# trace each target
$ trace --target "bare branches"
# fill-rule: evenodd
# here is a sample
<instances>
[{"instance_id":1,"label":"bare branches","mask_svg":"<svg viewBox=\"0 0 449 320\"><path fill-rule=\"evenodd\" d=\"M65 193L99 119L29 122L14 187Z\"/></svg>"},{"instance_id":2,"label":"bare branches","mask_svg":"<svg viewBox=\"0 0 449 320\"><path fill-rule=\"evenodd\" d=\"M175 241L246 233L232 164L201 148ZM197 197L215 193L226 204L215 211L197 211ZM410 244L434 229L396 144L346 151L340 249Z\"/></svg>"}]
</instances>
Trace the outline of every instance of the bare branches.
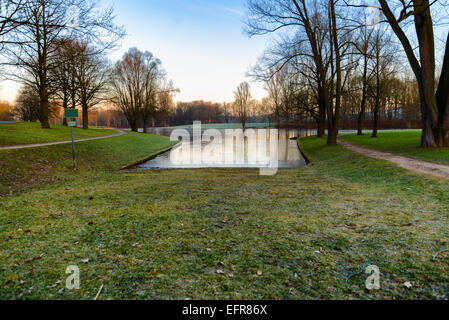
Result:
<instances>
[{"instance_id":1,"label":"bare branches","mask_svg":"<svg viewBox=\"0 0 449 320\"><path fill-rule=\"evenodd\" d=\"M243 127L243 129L246 129L246 125L248 117L248 114L249 102L251 98L250 87L248 83L246 82L241 82L234 93L235 99L234 104L235 110L241 123Z\"/></svg>"},{"instance_id":2,"label":"bare branches","mask_svg":"<svg viewBox=\"0 0 449 320\"><path fill-rule=\"evenodd\" d=\"M8 22L12 29L5 36L4 42L6 45L2 53L10 69L7 73L9 79L25 82L34 86L40 97L41 123L44 128L49 128L48 117L49 100L54 88L50 74L58 67L58 62L54 59L57 55L58 45L62 39L70 39L88 43L93 49L88 54L93 54L112 49L124 35L124 28L115 26L113 22L113 12L111 8L100 12L98 8L98 0L14 0L20 4L16 11L12 10L10 15L14 14L12 21ZM77 16L74 25L68 22L68 12L76 9ZM12 1L5 1L0 2L17 3Z\"/></svg>"},{"instance_id":3,"label":"bare branches","mask_svg":"<svg viewBox=\"0 0 449 320\"><path fill-rule=\"evenodd\" d=\"M155 120L159 102L157 98L163 98L165 108L170 101L171 95L179 90L175 88L172 83L166 81L166 74L162 66L162 62L151 53L147 51L143 53L136 48L131 48L124 56L122 60L116 63L111 76L112 101L126 116L130 124L133 131L137 131L139 123L142 120L145 132L147 123L151 118Z\"/></svg>"}]
</instances>

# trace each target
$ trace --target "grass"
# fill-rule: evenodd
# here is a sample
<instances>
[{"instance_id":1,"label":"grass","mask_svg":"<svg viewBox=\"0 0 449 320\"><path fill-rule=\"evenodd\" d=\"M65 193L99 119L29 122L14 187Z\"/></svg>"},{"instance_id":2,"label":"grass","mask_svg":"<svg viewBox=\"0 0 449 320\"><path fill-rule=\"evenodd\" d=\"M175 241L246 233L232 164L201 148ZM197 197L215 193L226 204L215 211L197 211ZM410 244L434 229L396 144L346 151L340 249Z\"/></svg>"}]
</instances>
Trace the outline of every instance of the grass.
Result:
<instances>
[{"instance_id":1,"label":"grass","mask_svg":"<svg viewBox=\"0 0 449 320\"><path fill-rule=\"evenodd\" d=\"M360 146L386 152L389 152L405 156L437 163L449 164L449 148L435 149L425 149L420 147L421 135L421 130L406 130L402 131L382 131L378 133L378 138L373 139L369 133L362 136L357 136L356 134L344 135L340 137L341 140Z\"/></svg>"},{"instance_id":2,"label":"grass","mask_svg":"<svg viewBox=\"0 0 449 320\"><path fill-rule=\"evenodd\" d=\"M123 136L112 137L107 139L79 142L75 144L77 171L72 170L72 148L71 144L13 150L0 150L0 195L9 195L28 190L47 183L60 181L65 182L77 179L87 179L98 174L111 172L115 174L123 166L131 164L135 161L149 156L174 144L168 138L154 135L147 135L135 133L129 133Z\"/></svg>"},{"instance_id":3,"label":"grass","mask_svg":"<svg viewBox=\"0 0 449 320\"><path fill-rule=\"evenodd\" d=\"M11 123L9 124L0 124L0 147L12 146L17 145L33 144L71 140L71 135L70 128L63 126L52 125L50 130L42 130L39 123ZM94 129L84 130L80 128L74 128L74 133L75 139L79 139L109 135L117 133L113 130L103 129Z\"/></svg>"},{"instance_id":4,"label":"grass","mask_svg":"<svg viewBox=\"0 0 449 320\"><path fill-rule=\"evenodd\" d=\"M42 184L30 190L0 200L0 299L92 299L103 283L100 299L415 299L447 299L449 295L448 253L441 253L436 261L431 261L434 254L449 247L448 185L446 181L415 175L382 161L366 158L339 147L326 147L326 139L308 138L300 140L301 147L314 162L310 167L297 170L282 170L274 177L260 177L257 170L177 170L138 172L117 172L121 165L144 156L142 146L153 147L154 136L132 134L95 142L83 142L86 154L80 163L81 169L73 175L69 169L69 153L56 146L27 155L32 162L46 161L48 154L61 154L64 180ZM381 274L381 290L371 292L366 290L364 268L372 263L380 267ZM75 292L64 288L68 265L78 265L81 271L81 288ZM16 153L7 156L11 160L21 155ZM411 289L403 284L408 281L412 283Z\"/></svg>"}]
</instances>

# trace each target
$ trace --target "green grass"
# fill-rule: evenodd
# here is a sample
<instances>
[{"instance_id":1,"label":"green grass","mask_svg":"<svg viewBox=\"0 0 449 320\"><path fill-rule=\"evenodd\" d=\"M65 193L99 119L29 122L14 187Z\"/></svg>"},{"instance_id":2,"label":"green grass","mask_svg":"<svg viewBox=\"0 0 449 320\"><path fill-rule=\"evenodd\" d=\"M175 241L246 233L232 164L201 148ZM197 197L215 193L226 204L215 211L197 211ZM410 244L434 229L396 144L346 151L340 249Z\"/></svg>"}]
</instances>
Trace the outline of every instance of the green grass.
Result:
<instances>
[{"instance_id":1,"label":"green grass","mask_svg":"<svg viewBox=\"0 0 449 320\"><path fill-rule=\"evenodd\" d=\"M436 252L449 248L449 184L445 181L415 175L384 162L359 156L338 146L327 148L325 139L307 138L299 142L313 162L311 166L297 170L282 170L273 177L260 177L257 170L177 170L138 172L117 172L119 167L148 153L142 146L153 146L153 136L131 134L126 136L82 144L88 154L79 162L82 169L72 175L69 169L70 153L56 146L43 150L26 151L31 162L45 161L46 154L60 154L63 181L42 184L26 192L0 199L0 299L92 299L103 283L100 299L240 299L441 299L449 297L448 253L441 253L436 261L431 260ZM359 271L371 263L379 266L381 273L381 290L370 292L365 289L366 275ZM78 265L81 271L81 289L76 291L64 290L66 268L70 265ZM19 157L20 153L7 154L10 160ZM404 287L406 280L413 284L412 288ZM114 144L101 145L113 140Z\"/></svg>"},{"instance_id":2,"label":"green grass","mask_svg":"<svg viewBox=\"0 0 449 320\"><path fill-rule=\"evenodd\" d=\"M382 131L378 133L378 138L371 138L371 134L366 134L362 136L357 136L356 134L346 135L342 135L340 139L347 142L360 146L386 152L389 152L409 157L445 164L449 164L449 148L435 149L425 149L420 147L421 135L421 131L417 130L405 130L403 131Z\"/></svg>"},{"instance_id":3,"label":"green grass","mask_svg":"<svg viewBox=\"0 0 449 320\"><path fill-rule=\"evenodd\" d=\"M50 130L42 130L39 123L13 123L11 124L0 124L0 147L18 145L33 144L51 142L71 140L71 132L69 127L63 126L52 125ZM117 132L113 130L103 129L92 129L84 130L80 128L74 128L74 133L75 139L78 139L94 137L110 135Z\"/></svg>"},{"instance_id":4,"label":"green grass","mask_svg":"<svg viewBox=\"0 0 449 320\"><path fill-rule=\"evenodd\" d=\"M0 150L0 195L7 195L26 190L46 183L60 181L69 181L75 179L85 179L106 172L112 172L116 174L119 169L126 165L130 165L135 161L149 156L174 144L166 137L133 133L129 133L122 136L112 137L107 139L79 142L75 144L77 169L74 173L72 166L72 146L69 144L13 150Z\"/></svg>"}]
</instances>

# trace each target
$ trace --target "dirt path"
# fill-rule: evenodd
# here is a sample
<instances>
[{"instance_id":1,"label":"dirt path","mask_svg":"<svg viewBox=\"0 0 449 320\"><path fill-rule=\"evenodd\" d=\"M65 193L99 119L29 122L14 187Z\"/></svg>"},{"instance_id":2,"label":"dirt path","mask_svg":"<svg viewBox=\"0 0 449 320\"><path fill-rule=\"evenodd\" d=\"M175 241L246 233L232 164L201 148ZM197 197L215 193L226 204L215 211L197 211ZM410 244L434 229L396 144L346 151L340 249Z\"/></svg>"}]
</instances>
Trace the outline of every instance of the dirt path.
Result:
<instances>
[{"instance_id":1,"label":"dirt path","mask_svg":"<svg viewBox=\"0 0 449 320\"><path fill-rule=\"evenodd\" d=\"M11 146L5 147L0 147L0 150L9 150L18 149L31 148L56 145L64 144L68 144L72 142L73 141L69 140L66 141L52 142L36 144L20 145ZM104 136L87 138L79 139L75 140L75 142L79 142L104 139L120 136L128 133L119 129L114 129L118 132L115 134Z\"/></svg>"},{"instance_id":2,"label":"dirt path","mask_svg":"<svg viewBox=\"0 0 449 320\"><path fill-rule=\"evenodd\" d=\"M377 159L385 160L395 164L400 167L417 173L430 175L435 176L440 178L449 179L449 166L429 162L396 155L389 153L377 151L353 145L343 141L339 140L338 143L344 147L348 149L369 157Z\"/></svg>"}]
</instances>

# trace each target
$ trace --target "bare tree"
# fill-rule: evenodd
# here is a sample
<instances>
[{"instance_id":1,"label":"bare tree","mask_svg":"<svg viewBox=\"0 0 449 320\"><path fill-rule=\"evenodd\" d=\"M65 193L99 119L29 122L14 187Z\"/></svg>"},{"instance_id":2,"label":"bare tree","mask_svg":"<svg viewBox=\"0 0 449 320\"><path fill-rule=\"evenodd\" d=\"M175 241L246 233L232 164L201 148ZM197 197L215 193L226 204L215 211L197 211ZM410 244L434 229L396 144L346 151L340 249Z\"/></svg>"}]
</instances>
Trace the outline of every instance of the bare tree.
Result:
<instances>
[{"instance_id":1,"label":"bare tree","mask_svg":"<svg viewBox=\"0 0 449 320\"><path fill-rule=\"evenodd\" d=\"M111 79L111 102L117 106L123 113L127 119L132 131L138 132L138 128L142 115L142 110L144 102L144 81L146 76L145 63L142 53L135 48L131 48L115 66L112 72Z\"/></svg>"},{"instance_id":2,"label":"bare tree","mask_svg":"<svg viewBox=\"0 0 449 320\"><path fill-rule=\"evenodd\" d=\"M330 110L329 105L332 101L328 88L328 70L329 64L326 60L325 45L324 43L328 33L328 26L323 22L327 16L327 11L323 11L322 1L292 0L278 0L274 1L262 0L248 0L248 5L249 11L246 23L246 32L251 36L268 34L277 32L282 29L288 29L295 28L296 32L293 39L283 38L284 40L281 46L281 59L273 63L273 67L282 66L276 70L280 71L283 65L292 59L299 55L307 56L313 61L315 74L316 74L318 98L318 136L324 136L326 116L326 112Z\"/></svg>"},{"instance_id":3,"label":"bare tree","mask_svg":"<svg viewBox=\"0 0 449 320\"><path fill-rule=\"evenodd\" d=\"M64 109L70 108L75 109L78 103L77 100L77 86L76 71L75 69L78 62L78 56L77 47L74 40L67 38L62 38L55 42L54 63L58 66L51 69L49 73L51 80L50 82L53 88L54 98L60 101L61 107ZM64 116L63 123L65 126L68 122Z\"/></svg>"},{"instance_id":4,"label":"bare tree","mask_svg":"<svg viewBox=\"0 0 449 320\"><path fill-rule=\"evenodd\" d=\"M241 123L244 130L246 129L247 122L248 116L248 112L249 102L251 98L250 87L248 83L246 82L241 82L234 93L235 98L234 105L235 110Z\"/></svg>"},{"instance_id":5,"label":"bare tree","mask_svg":"<svg viewBox=\"0 0 449 320\"><path fill-rule=\"evenodd\" d=\"M289 63L293 60L296 65L297 72L312 75L309 79L313 80L314 96L317 107L318 136L323 136L325 127L324 123L327 116L328 144L336 144L338 135L341 105L341 98L343 90L354 63L348 56L349 52L350 34L345 20L342 16L343 11L336 7L342 2L338 0L322 0L318 1L296 0L278 0L274 1L260 0L248 0L248 6L249 10L246 31L251 36L277 32L280 28L287 30L278 47L272 65L278 73ZM297 97L301 99L297 105L304 105L305 97L302 91Z\"/></svg>"},{"instance_id":6,"label":"bare tree","mask_svg":"<svg viewBox=\"0 0 449 320\"><path fill-rule=\"evenodd\" d=\"M361 87L360 90L361 94L360 105L357 121L357 135L363 135L363 120L365 119L365 115L368 97L368 93L369 89L368 85L373 76L374 69L370 70L369 64L373 59L373 43L372 38L375 31L373 27L366 24L367 16L366 10L354 10L354 18L361 27L357 30L356 39L353 43L356 53L360 56L361 62L360 64L362 69L360 73L360 82ZM364 20L363 22L357 21L360 15Z\"/></svg>"},{"instance_id":7,"label":"bare tree","mask_svg":"<svg viewBox=\"0 0 449 320\"><path fill-rule=\"evenodd\" d=\"M174 95L174 91L166 90L162 90L164 91L159 92L157 96L158 104L158 120L162 122L164 126L168 126L170 118L171 118L174 106L174 102L173 99ZM169 85L169 88L173 87L173 85Z\"/></svg>"},{"instance_id":8,"label":"bare tree","mask_svg":"<svg viewBox=\"0 0 449 320\"><path fill-rule=\"evenodd\" d=\"M147 131L147 125L150 119L152 119L153 127L156 119L157 109L157 95L160 90L160 85L161 81L165 78L165 72L162 67L162 62L150 52L146 51L147 52L142 53L143 62L145 70L144 78L142 79L143 83L143 102L142 109L143 131L145 134Z\"/></svg>"},{"instance_id":9,"label":"bare tree","mask_svg":"<svg viewBox=\"0 0 449 320\"><path fill-rule=\"evenodd\" d=\"M8 73L9 78L22 81L33 82L38 89L40 100L41 124L43 128L49 128L49 101L52 93L49 72L58 65L53 59L59 38L81 39L94 45L100 50L111 49L119 39L123 37L124 33L123 28L114 26L112 8L105 11L98 10L98 0L23 0L17 13L18 17L12 32L8 33L8 46L2 51L10 66L19 67L19 72L15 70ZM73 17L75 21L68 20Z\"/></svg>"},{"instance_id":10,"label":"bare tree","mask_svg":"<svg viewBox=\"0 0 449 320\"><path fill-rule=\"evenodd\" d=\"M385 33L383 29L378 29L375 34L372 40L373 42L373 54L374 58L373 63L373 71L375 82L375 86L373 116L374 119L372 137L377 138L380 106L382 98L383 98L386 84L388 80L396 70L394 68L394 47L388 34Z\"/></svg>"},{"instance_id":11,"label":"bare tree","mask_svg":"<svg viewBox=\"0 0 449 320\"><path fill-rule=\"evenodd\" d=\"M434 23L432 15L432 9L434 5L438 5L439 2L426 0L400 1L393 1L379 0L380 7L388 22L401 43L418 83L421 103L421 116L423 129L421 143L421 147L449 147L449 35L447 36L445 52L440 79L438 85L436 83L435 41L434 30ZM407 35L407 25L409 19L413 19L418 44L419 54L419 58L415 53L414 48L410 39Z\"/></svg>"},{"instance_id":12,"label":"bare tree","mask_svg":"<svg viewBox=\"0 0 449 320\"><path fill-rule=\"evenodd\" d=\"M8 43L7 39L4 39L4 36L15 29L18 25L18 15L20 7L24 1L22 0L0 0L0 51L4 45Z\"/></svg>"},{"instance_id":13,"label":"bare tree","mask_svg":"<svg viewBox=\"0 0 449 320\"><path fill-rule=\"evenodd\" d=\"M39 120L40 116L39 101L39 97L38 93L35 89L26 84L23 84L19 91L16 99L16 103L14 107L13 112L16 117L22 121L33 122Z\"/></svg>"},{"instance_id":14,"label":"bare tree","mask_svg":"<svg viewBox=\"0 0 449 320\"><path fill-rule=\"evenodd\" d=\"M146 132L147 124L150 118L155 122L158 110L158 100L160 94L165 93L170 95L180 90L173 87L172 82L166 82L166 74L162 67L162 62L149 52L143 52L135 48L131 48L124 56L122 60L117 62L112 74L111 81L113 94L112 99L113 103L124 113L127 118L132 130L137 132L140 121L143 123L144 132Z\"/></svg>"},{"instance_id":15,"label":"bare tree","mask_svg":"<svg viewBox=\"0 0 449 320\"><path fill-rule=\"evenodd\" d=\"M107 66L105 60L101 55L97 53L85 43L74 43L78 56L76 60L75 71L77 94L82 109L83 129L88 129L88 114L89 110L104 101L106 97L106 85L109 79L108 76Z\"/></svg>"}]
</instances>

